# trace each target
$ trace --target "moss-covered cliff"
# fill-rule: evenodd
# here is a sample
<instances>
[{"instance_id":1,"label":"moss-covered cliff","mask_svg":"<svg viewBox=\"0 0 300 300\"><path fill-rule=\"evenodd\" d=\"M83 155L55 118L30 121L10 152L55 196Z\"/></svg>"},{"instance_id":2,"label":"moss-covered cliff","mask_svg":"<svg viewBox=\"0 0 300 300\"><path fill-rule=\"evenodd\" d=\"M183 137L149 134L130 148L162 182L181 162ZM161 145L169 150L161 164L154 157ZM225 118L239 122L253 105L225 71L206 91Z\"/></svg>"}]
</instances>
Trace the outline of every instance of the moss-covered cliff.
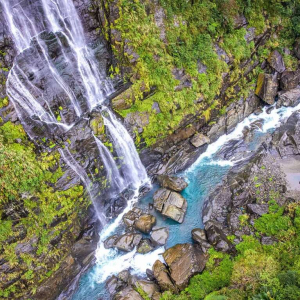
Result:
<instances>
[{"instance_id":1,"label":"moss-covered cliff","mask_svg":"<svg viewBox=\"0 0 300 300\"><path fill-rule=\"evenodd\" d=\"M292 47L300 32L298 23L299 15L299 3L294 1L244 1L240 0L214 1L170 1L166 0L156 1L129 1L125 0L113 1L105 1L95 0L95 6L99 8L99 16L102 22L102 30L109 42L118 62L111 70L112 74L122 74L125 81L132 83L131 88L111 102L116 111L125 117L137 137L137 144L143 147L152 145L178 129L187 126L189 117L195 116L209 123L213 115L226 113L226 107L231 103L247 97L254 88L258 75L265 67L264 62L273 50L278 50L283 56L288 70L294 70L297 66L297 61L292 55Z\"/></svg>"}]
</instances>

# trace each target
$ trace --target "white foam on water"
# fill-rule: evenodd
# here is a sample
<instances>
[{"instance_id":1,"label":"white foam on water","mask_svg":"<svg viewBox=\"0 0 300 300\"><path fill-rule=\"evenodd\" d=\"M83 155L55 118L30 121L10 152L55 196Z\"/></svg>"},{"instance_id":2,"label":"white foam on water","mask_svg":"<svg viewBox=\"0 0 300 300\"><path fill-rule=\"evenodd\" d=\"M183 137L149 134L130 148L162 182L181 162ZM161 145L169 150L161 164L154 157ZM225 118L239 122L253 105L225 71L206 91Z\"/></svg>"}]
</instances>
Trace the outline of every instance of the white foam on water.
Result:
<instances>
[{"instance_id":1,"label":"white foam on water","mask_svg":"<svg viewBox=\"0 0 300 300\"><path fill-rule=\"evenodd\" d=\"M281 123L285 121L292 113L300 109L300 102L297 106L293 107L288 107L274 108L269 114L267 111L268 107L264 107L262 113L258 114L259 115L252 114L237 125L235 129L229 134L225 134L218 138L218 140L210 144L205 152L199 156L199 157L192 166L191 166L183 173L186 175L194 172L198 165L203 164L218 165L223 166L234 165L237 161L232 160L228 161L220 160L212 160L212 156L222 147L227 143L232 140L238 139L242 137L244 128L249 127L253 123L260 120L263 122L262 129L258 128L259 131L266 132L271 129L279 127Z\"/></svg>"}]
</instances>

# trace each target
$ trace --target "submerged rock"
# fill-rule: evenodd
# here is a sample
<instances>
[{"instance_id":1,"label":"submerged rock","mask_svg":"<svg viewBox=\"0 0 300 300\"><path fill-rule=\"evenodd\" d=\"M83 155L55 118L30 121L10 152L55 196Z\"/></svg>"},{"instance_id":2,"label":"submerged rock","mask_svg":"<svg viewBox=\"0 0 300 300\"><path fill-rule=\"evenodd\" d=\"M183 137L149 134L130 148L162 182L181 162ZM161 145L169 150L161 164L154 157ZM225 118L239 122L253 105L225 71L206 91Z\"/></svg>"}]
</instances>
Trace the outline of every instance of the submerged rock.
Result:
<instances>
[{"instance_id":1,"label":"submerged rock","mask_svg":"<svg viewBox=\"0 0 300 300\"><path fill-rule=\"evenodd\" d=\"M272 105L275 101L275 97L277 93L278 89L278 84L277 75L268 74L264 74L260 73L258 77L257 86L255 92L255 94L268 104Z\"/></svg>"},{"instance_id":2,"label":"submerged rock","mask_svg":"<svg viewBox=\"0 0 300 300\"><path fill-rule=\"evenodd\" d=\"M134 226L136 229L144 233L149 233L152 229L156 222L156 218L153 215L149 214L143 214L135 221Z\"/></svg>"},{"instance_id":3,"label":"submerged rock","mask_svg":"<svg viewBox=\"0 0 300 300\"><path fill-rule=\"evenodd\" d=\"M160 228L154 229L151 233L151 240L156 244L161 246L166 244L169 234L169 229L166 227L162 227L164 228Z\"/></svg>"},{"instance_id":4,"label":"submerged rock","mask_svg":"<svg viewBox=\"0 0 300 300\"><path fill-rule=\"evenodd\" d=\"M179 244L172 247L165 251L163 255L164 259L168 266L170 271L170 275L173 281L176 285L179 290L183 290L188 284L191 277L203 271L204 270L207 259L203 252L198 247L191 244Z\"/></svg>"},{"instance_id":5,"label":"submerged rock","mask_svg":"<svg viewBox=\"0 0 300 300\"><path fill-rule=\"evenodd\" d=\"M197 133L192 137L191 142L191 144L195 147L197 148L206 144L210 143L210 139L206 136L201 133Z\"/></svg>"},{"instance_id":6,"label":"submerged rock","mask_svg":"<svg viewBox=\"0 0 300 300\"><path fill-rule=\"evenodd\" d=\"M175 176L167 175L159 175L157 178L162 187L170 189L174 191L179 192L186 188L188 185L184 178Z\"/></svg>"},{"instance_id":7,"label":"submerged rock","mask_svg":"<svg viewBox=\"0 0 300 300\"><path fill-rule=\"evenodd\" d=\"M182 197L179 193L168 190L164 188L157 190L153 197L154 201L154 207L159 211L165 216L174 220L180 223L182 223L187 209L187 202L184 197Z\"/></svg>"}]
</instances>

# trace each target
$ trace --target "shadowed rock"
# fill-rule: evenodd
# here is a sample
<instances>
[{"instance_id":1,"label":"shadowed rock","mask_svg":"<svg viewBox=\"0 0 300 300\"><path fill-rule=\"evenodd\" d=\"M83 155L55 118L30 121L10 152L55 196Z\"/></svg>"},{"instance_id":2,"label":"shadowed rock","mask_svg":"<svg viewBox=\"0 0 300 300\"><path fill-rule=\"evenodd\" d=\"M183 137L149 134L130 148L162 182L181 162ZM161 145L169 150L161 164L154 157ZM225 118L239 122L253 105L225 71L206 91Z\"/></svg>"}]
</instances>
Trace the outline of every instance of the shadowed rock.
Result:
<instances>
[{"instance_id":1,"label":"shadowed rock","mask_svg":"<svg viewBox=\"0 0 300 300\"><path fill-rule=\"evenodd\" d=\"M183 290L188 284L191 277L203 271L205 267L206 262L207 258L203 253L198 247L191 244L177 244L164 252L163 256L168 266L170 271L170 275L174 283L175 283L179 290Z\"/></svg>"},{"instance_id":2,"label":"shadowed rock","mask_svg":"<svg viewBox=\"0 0 300 300\"><path fill-rule=\"evenodd\" d=\"M278 84L277 75L265 74L260 73L258 77L257 86L255 92L255 94L268 104L272 105L275 101L275 97L277 93L278 89Z\"/></svg>"},{"instance_id":3,"label":"shadowed rock","mask_svg":"<svg viewBox=\"0 0 300 300\"><path fill-rule=\"evenodd\" d=\"M140 242L142 238L142 235L140 234L128 233L121 236L115 241L114 246L120 250L127 252L129 252L133 250L135 246L137 246Z\"/></svg>"},{"instance_id":4,"label":"shadowed rock","mask_svg":"<svg viewBox=\"0 0 300 300\"><path fill-rule=\"evenodd\" d=\"M167 266L160 261L158 259L154 264L152 268L152 269L154 276L158 283L162 291L166 291L171 290L169 291L177 292L177 288L176 287L173 283L170 277L170 275L166 267Z\"/></svg>"},{"instance_id":5,"label":"shadowed rock","mask_svg":"<svg viewBox=\"0 0 300 300\"><path fill-rule=\"evenodd\" d=\"M272 68L276 71L280 73L284 72L286 68L285 67L285 66L282 55L276 50L269 55L268 60L269 63Z\"/></svg>"}]
</instances>

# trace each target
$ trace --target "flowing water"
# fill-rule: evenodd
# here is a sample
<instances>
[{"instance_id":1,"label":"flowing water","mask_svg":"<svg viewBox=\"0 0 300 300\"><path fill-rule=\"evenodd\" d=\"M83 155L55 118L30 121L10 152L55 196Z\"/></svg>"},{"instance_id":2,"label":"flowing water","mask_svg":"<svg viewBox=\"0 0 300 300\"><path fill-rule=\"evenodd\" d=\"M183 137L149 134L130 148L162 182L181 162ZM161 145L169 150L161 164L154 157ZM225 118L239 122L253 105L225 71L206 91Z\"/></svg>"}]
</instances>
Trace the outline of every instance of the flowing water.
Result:
<instances>
[{"instance_id":1,"label":"flowing water","mask_svg":"<svg viewBox=\"0 0 300 300\"><path fill-rule=\"evenodd\" d=\"M31 122L39 121L43 124L58 126L54 133L59 136L64 134L73 127L80 118L104 102L107 96L113 92L113 86L110 80L106 75L106 70L101 69L95 55L96 50L91 48L86 41L84 30L72 0L37 0L33 1L1 0L3 11L18 53L7 80L7 93L14 105L18 114L30 137L35 138L35 133L31 128ZM98 150L105 169L110 188L110 197L115 197L128 187L136 190L147 181L147 175L136 151L133 141L123 126L109 110L108 108L102 105L100 109L111 141L121 163L119 167L109 150L98 138L94 136L95 146ZM104 214L98 206L96 197L100 194L98 186L93 184L94 180L89 177L90 172L76 160L75 156L67 147L58 150L63 160L80 178L94 204L99 219L104 226L106 223ZM48 136L53 135L50 129ZM43 78L37 78L36 74Z\"/></svg>"},{"instance_id":2,"label":"flowing water","mask_svg":"<svg viewBox=\"0 0 300 300\"><path fill-rule=\"evenodd\" d=\"M23 124L38 120L44 124L56 126L61 135L69 131L83 115L103 103L108 95L113 92L113 84L107 77L104 69L100 68L93 50L86 41L84 31L72 0L23 0L0 0L12 36L18 53L13 67L10 72L7 82L7 92ZM144 198L139 199L139 187L147 182L147 175L134 146L129 134L108 108L102 106L101 112L108 135L119 158L122 162L121 166L117 165L112 154L98 137L93 136L96 148L102 161L113 190L117 194L127 188L131 189L132 195L127 207L119 216L104 227L96 254L97 262L82 278L78 289L73 296L74 300L109 298L105 289L105 281L108 277L130 267L133 274L144 275L146 269L151 267L156 259L161 259L163 247L145 255L137 254L135 250L125 254L113 249L105 249L102 242L112 234L124 232L121 222L122 216L137 202L142 208L147 208L157 187L153 188ZM268 115L265 109L259 116L252 115L237 126L231 134L222 136L215 142L209 145L207 149L190 168L181 174L187 178L189 185L183 193L188 202L188 208L184 223L181 225L170 220L166 220L153 211L157 219L157 226L168 226L170 233L166 248L178 243L191 242L190 231L196 227L202 227L201 209L204 201L209 194L228 172L233 165L239 162L242 158L233 156L225 160L220 150L228 145L228 143L242 138L244 129L260 119L264 122L262 128L257 128L251 142L248 145L248 152L254 151L260 141L294 111L299 107L275 109ZM97 197L98 191L85 168L75 158L74 154L67 147L58 150L63 160L80 178L92 200ZM106 223L104 213L95 205L98 217L102 224ZM35 75L42 71L47 84L39 82ZM63 109L57 118L57 110L58 106ZM29 135L34 133L28 131Z\"/></svg>"},{"instance_id":3,"label":"flowing water","mask_svg":"<svg viewBox=\"0 0 300 300\"><path fill-rule=\"evenodd\" d=\"M79 288L73 296L72 300L91 299L89 300L109 299L108 293L105 287L105 282L108 277L116 274L125 269L130 269L132 274L140 276L145 276L145 272L147 268L151 269L154 262L158 259L163 260L161 255L165 249L180 243L192 242L191 235L191 230L195 228L203 228L202 217L202 208L204 201L234 165L241 162L241 158L233 156L228 160L224 160L220 154L222 150L243 138L243 133L246 128L255 127L254 133L251 139L247 144L246 153L250 154L258 148L264 140L267 134L271 133L285 120L295 111L300 110L300 104L296 107L273 109L268 115L266 107L261 114L257 115L252 114L242 122L238 124L234 131L230 134L221 136L217 141L209 145L206 151L197 160L192 166L180 174L186 178L189 183L188 187L181 194L187 199L188 207L184 222L180 224L172 220L163 218L160 214L155 211L150 211L157 219L157 227L169 227L169 237L166 246L144 255L136 253L136 249L129 253L121 253L114 249L105 249L102 242L108 237L113 234L124 232L124 228L121 223L121 219L124 213L128 211L134 203L138 201L137 195L122 214L110 225L101 233L101 242L96 254L97 260L96 265L84 274L81 279L79 284ZM150 192L137 203L138 207L148 209L149 203L153 203L152 196L159 186L154 186ZM255 125L259 121L263 126ZM245 153L243 159L248 159Z\"/></svg>"}]
</instances>

